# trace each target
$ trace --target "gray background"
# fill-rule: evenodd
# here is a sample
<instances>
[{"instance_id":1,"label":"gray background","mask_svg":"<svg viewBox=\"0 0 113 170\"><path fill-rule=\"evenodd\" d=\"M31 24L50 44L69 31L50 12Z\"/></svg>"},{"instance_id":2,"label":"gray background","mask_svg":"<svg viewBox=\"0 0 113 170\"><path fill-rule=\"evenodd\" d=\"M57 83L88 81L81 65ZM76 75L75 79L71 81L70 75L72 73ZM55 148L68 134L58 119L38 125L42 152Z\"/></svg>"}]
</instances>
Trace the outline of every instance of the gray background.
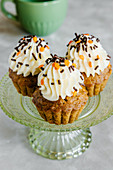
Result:
<instances>
[{"instance_id":1,"label":"gray background","mask_svg":"<svg viewBox=\"0 0 113 170\"><path fill-rule=\"evenodd\" d=\"M30 147L28 143L27 136L29 128L21 125L8 118L0 108L0 170L45 170L83 170L113 170L113 117L112 117L100 124L91 128L92 133L93 135L92 139L93 139L89 149L81 156L76 159L66 160L63 161L49 160L35 154ZM69 3L67 16L63 24L58 31L49 36L45 37L45 38L49 43L52 49L52 52L64 56L66 49L66 45L73 37L75 32L82 33L89 33L94 35L100 38L103 46L112 57L113 55L113 10L113 0L69 0ZM0 10L0 79L8 70L8 57L10 53L20 37L27 34L21 28L19 24L11 21L4 17ZM10 10L15 12L14 6L8 4L7 7L10 7ZM113 62L113 56L111 60Z\"/></svg>"}]
</instances>

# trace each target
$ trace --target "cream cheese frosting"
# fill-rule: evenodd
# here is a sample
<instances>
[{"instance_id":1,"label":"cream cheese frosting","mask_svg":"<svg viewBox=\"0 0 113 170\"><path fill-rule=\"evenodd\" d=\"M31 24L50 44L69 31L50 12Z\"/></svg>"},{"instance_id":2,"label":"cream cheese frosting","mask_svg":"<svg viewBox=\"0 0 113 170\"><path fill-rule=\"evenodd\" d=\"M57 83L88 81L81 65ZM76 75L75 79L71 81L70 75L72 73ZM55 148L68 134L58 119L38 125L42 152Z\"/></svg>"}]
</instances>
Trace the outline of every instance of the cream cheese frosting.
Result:
<instances>
[{"instance_id":1,"label":"cream cheese frosting","mask_svg":"<svg viewBox=\"0 0 113 170\"><path fill-rule=\"evenodd\" d=\"M68 96L70 97L76 95L82 87L81 86L83 83L84 79L80 71L75 68L75 64L72 64L72 62L62 57L59 57L56 55L51 58L46 60L46 64L43 71L41 72L40 73L38 77L38 85L44 98L51 101L57 101L59 98L60 95L62 99L65 99L67 95Z\"/></svg>"},{"instance_id":2,"label":"cream cheese frosting","mask_svg":"<svg viewBox=\"0 0 113 170\"><path fill-rule=\"evenodd\" d=\"M9 60L10 68L15 72L17 72L17 75L23 74L24 78L25 77L31 74L32 74L32 77L40 72L40 70L39 68L43 66L45 62L46 59L51 57L50 53L50 49L47 42L42 38L37 38L39 37L28 35L30 36L26 36L20 39L18 43L16 48L15 49L11 54Z\"/></svg>"},{"instance_id":3,"label":"cream cheese frosting","mask_svg":"<svg viewBox=\"0 0 113 170\"><path fill-rule=\"evenodd\" d=\"M68 51L67 49L66 57L72 61L72 62L76 64L76 68L80 70L80 72L85 72L88 78L89 77L91 73L91 75L95 76L95 73L100 74L100 71L104 71L104 70L110 63L110 57L107 53L103 48L101 44L100 45L100 40L92 35L86 34L77 35L77 33L75 33L75 38L71 41L69 43L67 46L68 46Z\"/></svg>"}]
</instances>

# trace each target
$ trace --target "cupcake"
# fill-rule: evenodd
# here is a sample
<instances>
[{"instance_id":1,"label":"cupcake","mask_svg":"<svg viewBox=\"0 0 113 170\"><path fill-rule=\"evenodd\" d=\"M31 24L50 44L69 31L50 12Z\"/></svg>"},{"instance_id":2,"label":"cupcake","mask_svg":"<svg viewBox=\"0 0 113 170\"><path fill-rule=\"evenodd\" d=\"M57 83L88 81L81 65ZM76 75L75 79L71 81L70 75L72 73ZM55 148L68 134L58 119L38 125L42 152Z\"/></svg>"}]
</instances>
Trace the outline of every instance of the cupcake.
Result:
<instances>
[{"instance_id":1,"label":"cupcake","mask_svg":"<svg viewBox=\"0 0 113 170\"><path fill-rule=\"evenodd\" d=\"M33 94L33 100L32 100L42 118L52 124L58 124L56 125L72 123L76 120L77 120L86 103L88 99L87 91L84 86L83 81L84 83L84 79L80 71L75 68L75 64L68 60L64 58L55 55L51 58L46 60L46 64L43 70L39 73L38 78L38 86L34 93Z\"/></svg>"},{"instance_id":2,"label":"cupcake","mask_svg":"<svg viewBox=\"0 0 113 170\"><path fill-rule=\"evenodd\" d=\"M104 88L105 87L110 75L111 75L112 71L112 67L110 63L110 58L111 58L103 48L101 44L100 45L100 40L92 35L86 34L77 35L77 33L75 33L75 38L69 42L68 47L67 54L66 52L66 57L72 61L76 66L77 70L78 68L84 77L84 83L88 91L88 95L91 97L94 95L98 95Z\"/></svg>"},{"instance_id":3,"label":"cupcake","mask_svg":"<svg viewBox=\"0 0 113 170\"><path fill-rule=\"evenodd\" d=\"M14 50L9 59L9 65L10 63L9 70L9 76L12 80L14 85L19 93L23 94L22 95L31 97L33 93L36 88L37 84L37 76L39 73L41 69L42 69L46 59L51 57L50 52L50 50L47 42L45 42L45 40L41 38L36 38L38 37L34 36L28 35L30 36L26 36L20 39L17 46Z\"/></svg>"}]
</instances>

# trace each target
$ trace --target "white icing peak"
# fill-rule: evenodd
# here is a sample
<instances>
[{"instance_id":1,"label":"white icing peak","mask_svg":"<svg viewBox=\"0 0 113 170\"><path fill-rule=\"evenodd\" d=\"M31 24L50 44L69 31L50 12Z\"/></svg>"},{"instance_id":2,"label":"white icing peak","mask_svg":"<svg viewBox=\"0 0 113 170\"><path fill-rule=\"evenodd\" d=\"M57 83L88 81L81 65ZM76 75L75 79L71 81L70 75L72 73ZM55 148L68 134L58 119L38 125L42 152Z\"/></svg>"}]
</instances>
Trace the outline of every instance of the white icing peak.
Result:
<instances>
[{"instance_id":1,"label":"white icing peak","mask_svg":"<svg viewBox=\"0 0 113 170\"><path fill-rule=\"evenodd\" d=\"M52 101L57 101L59 98L60 95L63 100L64 98L65 100L66 96L72 97L70 96L74 96L80 91L78 90L82 88L80 84L83 84L84 79L80 71L75 68L75 64L72 64L72 62L66 59L59 57L59 58L56 56L52 58L47 60L46 61L47 64L45 66L44 71L40 72L39 76L38 77L38 85L40 88L42 94L45 99Z\"/></svg>"},{"instance_id":2,"label":"white icing peak","mask_svg":"<svg viewBox=\"0 0 113 170\"><path fill-rule=\"evenodd\" d=\"M40 72L40 70L39 68L44 65L46 59L51 57L50 52L50 50L48 44L44 39L36 37L37 36L25 36L25 37L20 39L18 44L14 51L11 54L9 60L10 68L15 72L17 72L17 75L23 74L24 78L25 77L31 74L32 74L32 77Z\"/></svg>"},{"instance_id":3,"label":"white icing peak","mask_svg":"<svg viewBox=\"0 0 113 170\"><path fill-rule=\"evenodd\" d=\"M84 34L78 35L75 32L75 36L76 36L73 40L69 42L68 46L68 50L66 56L69 59L75 63L78 70L79 68L80 72L85 72L88 78L90 75L90 74L94 76L96 74L94 73L100 74L100 71L104 71L105 68L109 65L110 61L110 57L103 48L101 44L99 39L93 36L88 34Z\"/></svg>"}]
</instances>

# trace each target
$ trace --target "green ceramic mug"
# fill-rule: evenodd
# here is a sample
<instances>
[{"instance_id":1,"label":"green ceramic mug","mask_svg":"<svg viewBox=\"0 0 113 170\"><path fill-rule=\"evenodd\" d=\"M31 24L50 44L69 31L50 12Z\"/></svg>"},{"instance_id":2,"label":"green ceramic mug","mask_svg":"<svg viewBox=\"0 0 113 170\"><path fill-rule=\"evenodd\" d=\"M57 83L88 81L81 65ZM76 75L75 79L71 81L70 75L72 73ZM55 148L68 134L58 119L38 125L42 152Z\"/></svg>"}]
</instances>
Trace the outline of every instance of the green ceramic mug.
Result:
<instances>
[{"instance_id":1,"label":"green ceramic mug","mask_svg":"<svg viewBox=\"0 0 113 170\"><path fill-rule=\"evenodd\" d=\"M24 29L28 32L39 36L43 36L48 35L57 30L61 25L66 15L68 0L1 0L1 9L4 14L9 18L13 20L19 21ZM9 1L14 3L16 5L16 9L17 15L15 16L7 11L4 6L5 6L5 2L9 2Z\"/></svg>"}]
</instances>

